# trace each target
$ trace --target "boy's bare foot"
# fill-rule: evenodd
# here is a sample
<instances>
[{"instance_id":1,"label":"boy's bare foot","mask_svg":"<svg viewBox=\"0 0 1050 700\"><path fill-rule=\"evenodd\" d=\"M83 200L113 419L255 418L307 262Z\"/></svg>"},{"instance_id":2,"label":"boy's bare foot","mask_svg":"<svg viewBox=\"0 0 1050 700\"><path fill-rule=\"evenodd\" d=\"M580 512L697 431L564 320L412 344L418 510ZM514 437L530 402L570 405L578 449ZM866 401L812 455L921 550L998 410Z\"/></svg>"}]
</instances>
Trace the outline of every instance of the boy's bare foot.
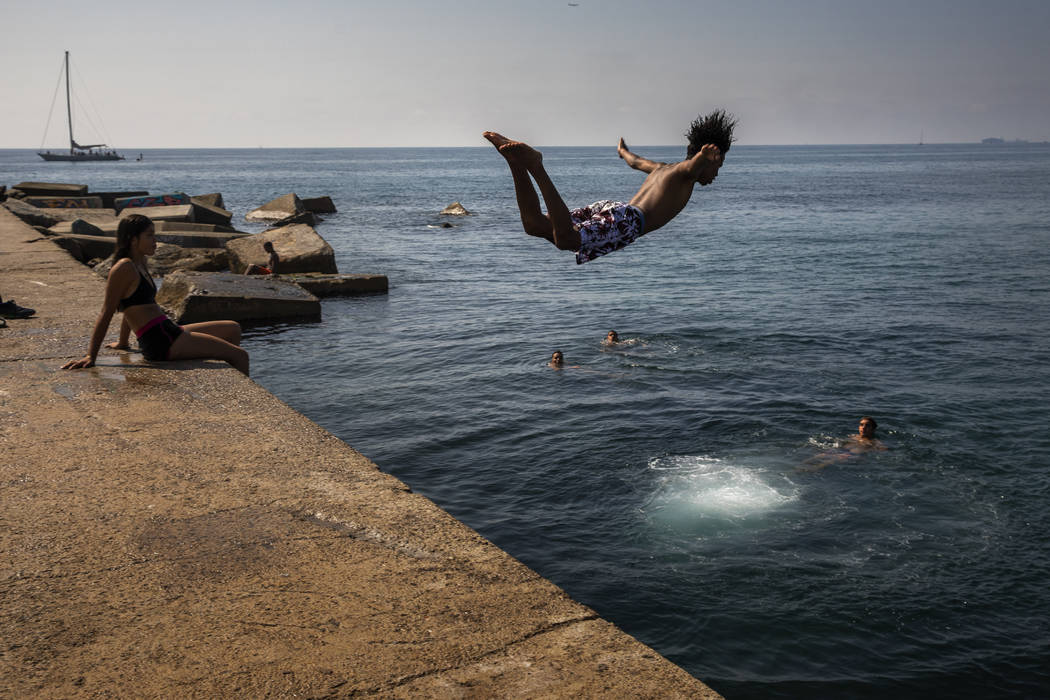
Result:
<instances>
[{"instance_id":1,"label":"boy's bare foot","mask_svg":"<svg viewBox=\"0 0 1050 700\"><path fill-rule=\"evenodd\" d=\"M624 158L624 153L629 151L629 149L623 138L621 137L618 145L617 150L619 157Z\"/></svg>"},{"instance_id":2,"label":"boy's bare foot","mask_svg":"<svg viewBox=\"0 0 1050 700\"><path fill-rule=\"evenodd\" d=\"M494 145L497 149L509 162L519 164L524 166L537 165L542 162L542 155L539 151L524 143L511 140L495 132L487 131L482 135Z\"/></svg>"}]
</instances>

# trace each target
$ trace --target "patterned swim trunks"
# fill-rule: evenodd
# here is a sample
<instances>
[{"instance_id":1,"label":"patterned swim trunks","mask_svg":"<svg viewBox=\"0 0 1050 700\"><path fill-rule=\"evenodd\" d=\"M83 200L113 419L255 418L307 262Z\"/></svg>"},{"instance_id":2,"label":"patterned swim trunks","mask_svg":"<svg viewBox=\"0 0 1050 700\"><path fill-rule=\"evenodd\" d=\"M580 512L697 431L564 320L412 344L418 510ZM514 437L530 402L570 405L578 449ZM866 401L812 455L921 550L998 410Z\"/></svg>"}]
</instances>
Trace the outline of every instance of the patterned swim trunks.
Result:
<instances>
[{"instance_id":1,"label":"patterned swim trunks","mask_svg":"<svg viewBox=\"0 0 1050 700\"><path fill-rule=\"evenodd\" d=\"M641 210L626 203L601 200L593 204L570 211L570 216L574 227L581 235L581 245L576 254L577 264L581 264L624 247L634 241L644 233L644 216Z\"/></svg>"}]
</instances>

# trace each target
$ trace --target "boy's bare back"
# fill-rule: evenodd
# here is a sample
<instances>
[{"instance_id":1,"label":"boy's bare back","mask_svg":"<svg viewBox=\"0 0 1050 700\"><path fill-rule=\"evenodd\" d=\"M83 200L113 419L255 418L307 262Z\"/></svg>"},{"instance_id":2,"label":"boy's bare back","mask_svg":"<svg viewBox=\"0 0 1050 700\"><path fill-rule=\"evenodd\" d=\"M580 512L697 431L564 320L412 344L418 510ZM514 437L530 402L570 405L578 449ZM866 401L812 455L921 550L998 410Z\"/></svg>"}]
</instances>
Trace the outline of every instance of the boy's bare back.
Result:
<instances>
[{"instance_id":1,"label":"boy's bare back","mask_svg":"<svg viewBox=\"0 0 1050 700\"><path fill-rule=\"evenodd\" d=\"M659 229L679 214L689 201L695 185L705 186L714 181L725 158L716 146L708 144L691 158L674 164L661 163L642 158L630 152L621 138L618 153L631 167L650 173L629 203L644 212L646 233Z\"/></svg>"}]
</instances>

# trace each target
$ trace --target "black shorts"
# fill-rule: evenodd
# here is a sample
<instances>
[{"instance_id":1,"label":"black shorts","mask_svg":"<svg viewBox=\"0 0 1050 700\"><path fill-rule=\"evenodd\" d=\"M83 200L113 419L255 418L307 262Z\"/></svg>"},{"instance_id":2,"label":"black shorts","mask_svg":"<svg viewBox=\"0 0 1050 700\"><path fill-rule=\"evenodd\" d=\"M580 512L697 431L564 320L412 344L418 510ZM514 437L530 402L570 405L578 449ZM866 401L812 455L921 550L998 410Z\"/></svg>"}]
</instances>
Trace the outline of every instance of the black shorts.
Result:
<instances>
[{"instance_id":1,"label":"black shorts","mask_svg":"<svg viewBox=\"0 0 1050 700\"><path fill-rule=\"evenodd\" d=\"M146 325L142 334L138 336L138 343L145 359L152 361L163 361L168 359L170 349L174 342L183 332L182 328L166 317L159 317Z\"/></svg>"}]
</instances>

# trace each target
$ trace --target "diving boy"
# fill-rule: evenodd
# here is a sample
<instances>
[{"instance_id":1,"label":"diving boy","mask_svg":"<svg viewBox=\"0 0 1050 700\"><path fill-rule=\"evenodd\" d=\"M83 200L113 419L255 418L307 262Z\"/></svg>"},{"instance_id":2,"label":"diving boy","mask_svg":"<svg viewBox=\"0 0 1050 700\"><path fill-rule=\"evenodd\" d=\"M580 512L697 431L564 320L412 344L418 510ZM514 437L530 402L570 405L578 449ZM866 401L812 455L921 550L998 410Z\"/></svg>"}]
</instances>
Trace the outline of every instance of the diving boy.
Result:
<instances>
[{"instance_id":1,"label":"diving boy","mask_svg":"<svg viewBox=\"0 0 1050 700\"><path fill-rule=\"evenodd\" d=\"M686 160L670 164L650 160L632 153L621 137L617 153L631 167L649 174L629 203L602 200L586 207L569 210L542 165L542 154L526 144L508 139L495 132L484 132L484 137L492 143L507 161L513 178L522 224L527 234L547 239L560 249L575 251L577 265L622 248L643 235L660 228L680 213L690 199L695 183L705 186L714 181L731 145L736 121L724 111L718 110L694 121L687 135L688 143ZM533 179L547 207L547 213L543 214Z\"/></svg>"}]
</instances>

